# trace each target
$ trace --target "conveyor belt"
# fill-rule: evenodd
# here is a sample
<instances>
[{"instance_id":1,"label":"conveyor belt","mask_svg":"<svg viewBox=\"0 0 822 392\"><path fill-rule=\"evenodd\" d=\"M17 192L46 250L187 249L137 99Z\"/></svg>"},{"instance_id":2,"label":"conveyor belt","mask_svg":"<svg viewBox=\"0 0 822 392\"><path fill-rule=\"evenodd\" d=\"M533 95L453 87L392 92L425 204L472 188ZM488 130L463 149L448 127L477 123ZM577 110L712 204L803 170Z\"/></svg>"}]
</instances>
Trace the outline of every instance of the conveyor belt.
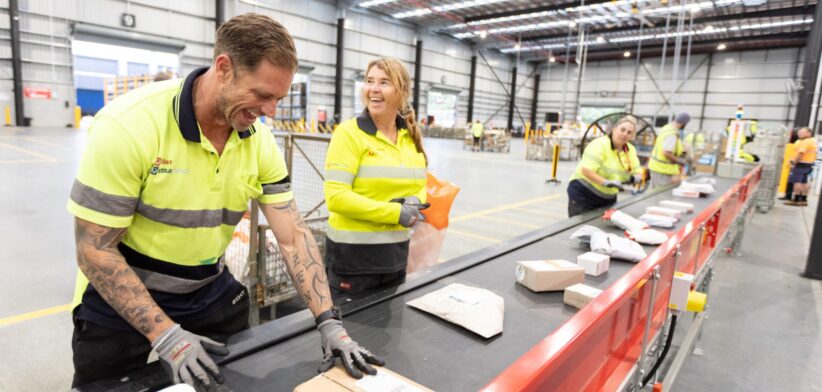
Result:
<instances>
[{"instance_id":1,"label":"conveyor belt","mask_svg":"<svg viewBox=\"0 0 822 392\"><path fill-rule=\"evenodd\" d=\"M444 264L396 289L396 293L384 293L344 306L344 324L352 337L387 362L387 367L430 388L440 391L479 390L517 359L574 315L577 310L562 303L562 292L534 293L514 281L515 262L522 260L557 258L572 260L588 250L568 237L582 224L590 224L614 233L622 232L599 218L602 212L591 212L465 256ZM248 330L232 338L231 356L220 361L227 386L236 391L290 391L297 385L315 376L321 356L319 337L307 310ZM453 281L489 289L505 299L505 329L501 335L487 340L450 323L407 306L406 302L443 287ZM620 203L617 208L636 217L642 215L646 207L658 204L660 200L673 199L670 189L643 195ZM608 272L598 277L586 276L584 283L604 290L633 267L634 263L612 260ZM716 178L716 193L709 198L685 200L697 206L694 213L685 215L673 230L677 230L735 184L737 180ZM649 255L655 247L645 247ZM387 296L394 296L388 300L378 301Z\"/></svg>"}]
</instances>

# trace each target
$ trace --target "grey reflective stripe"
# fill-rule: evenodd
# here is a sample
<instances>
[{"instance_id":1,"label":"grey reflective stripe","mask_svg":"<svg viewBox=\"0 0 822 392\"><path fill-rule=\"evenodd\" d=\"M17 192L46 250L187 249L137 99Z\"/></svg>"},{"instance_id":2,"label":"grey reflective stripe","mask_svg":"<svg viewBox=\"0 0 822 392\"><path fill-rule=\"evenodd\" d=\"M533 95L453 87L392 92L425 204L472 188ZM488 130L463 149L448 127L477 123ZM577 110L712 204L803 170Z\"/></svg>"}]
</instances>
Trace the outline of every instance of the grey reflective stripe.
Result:
<instances>
[{"instance_id":1,"label":"grey reflective stripe","mask_svg":"<svg viewBox=\"0 0 822 392\"><path fill-rule=\"evenodd\" d=\"M358 178L389 178L412 179L426 179L426 173L425 168L414 168L394 166L361 166L356 176Z\"/></svg>"},{"instance_id":2,"label":"grey reflective stripe","mask_svg":"<svg viewBox=\"0 0 822 392\"><path fill-rule=\"evenodd\" d=\"M81 183L75 179L70 195L70 199L80 206L99 212L115 216L132 216L139 201L139 197L132 197L113 195L105 193Z\"/></svg>"},{"instance_id":3,"label":"grey reflective stripe","mask_svg":"<svg viewBox=\"0 0 822 392\"><path fill-rule=\"evenodd\" d=\"M219 271L215 274L204 279L198 280L192 280L168 275L131 266L131 268L143 282L146 288L152 290L168 293L177 294L187 294L195 291L205 286L218 278L225 268L221 258L219 262Z\"/></svg>"},{"instance_id":4,"label":"grey reflective stripe","mask_svg":"<svg viewBox=\"0 0 822 392\"><path fill-rule=\"evenodd\" d=\"M409 240L411 235L410 230L392 231L367 232L357 231L339 230L329 226L327 230L327 237L336 242L354 244L375 244L396 243Z\"/></svg>"},{"instance_id":5,"label":"grey reflective stripe","mask_svg":"<svg viewBox=\"0 0 822 392\"><path fill-rule=\"evenodd\" d=\"M605 193L598 189L586 180L584 179L580 179L579 182L588 189L595 193L598 196L607 199L614 199L618 196L615 194L611 194Z\"/></svg>"},{"instance_id":6,"label":"grey reflective stripe","mask_svg":"<svg viewBox=\"0 0 822 392\"><path fill-rule=\"evenodd\" d=\"M262 186L263 190L263 194L276 194L285 193L291 191L292 187L291 183L284 183L280 184L268 184Z\"/></svg>"},{"instance_id":7,"label":"grey reflective stripe","mask_svg":"<svg viewBox=\"0 0 822 392\"><path fill-rule=\"evenodd\" d=\"M137 212L145 217L158 222L177 227L188 228L216 227L222 224L231 225L237 225L246 211L234 211L226 209L208 210L187 210L160 208L145 204L141 200L137 207Z\"/></svg>"},{"instance_id":8,"label":"grey reflective stripe","mask_svg":"<svg viewBox=\"0 0 822 392\"><path fill-rule=\"evenodd\" d=\"M353 184L354 179L354 175L349 172L342 170L330 169L325 170L325 181L333 181L342 183L350 185Z\"/></svg>"}]
</instances>

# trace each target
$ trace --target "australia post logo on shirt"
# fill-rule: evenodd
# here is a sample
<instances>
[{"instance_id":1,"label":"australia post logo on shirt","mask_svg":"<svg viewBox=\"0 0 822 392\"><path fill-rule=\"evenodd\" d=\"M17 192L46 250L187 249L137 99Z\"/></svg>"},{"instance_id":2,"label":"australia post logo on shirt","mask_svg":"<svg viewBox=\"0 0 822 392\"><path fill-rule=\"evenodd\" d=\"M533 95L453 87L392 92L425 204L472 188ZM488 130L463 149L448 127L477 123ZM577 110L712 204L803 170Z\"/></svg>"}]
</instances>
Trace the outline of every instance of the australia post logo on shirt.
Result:
<instances>
[{"instance_id":1,"label":"australia post logo on shirt","mask_svg":"<svg viewBox=\"0 0 822 392\"><path fill-rule=\"evenodd\" d=\"M157 157L149 173L153 175L160 174L184 174L190 171L187 169L173 168L173 160L167 159L161 157Z\"/></svg>"}]
</instances>

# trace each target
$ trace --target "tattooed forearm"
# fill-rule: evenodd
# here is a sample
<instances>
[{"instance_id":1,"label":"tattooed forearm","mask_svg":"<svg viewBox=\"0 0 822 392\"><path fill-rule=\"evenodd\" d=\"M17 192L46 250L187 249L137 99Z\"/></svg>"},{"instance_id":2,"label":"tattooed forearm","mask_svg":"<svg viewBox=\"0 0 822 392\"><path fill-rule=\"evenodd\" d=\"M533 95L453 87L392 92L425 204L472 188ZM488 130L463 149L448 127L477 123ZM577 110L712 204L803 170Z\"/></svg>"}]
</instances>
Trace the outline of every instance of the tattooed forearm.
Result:
<instances>
[{"instance_id":1,"label":"tattooed forearm","mask_svg":"<svg viewBox=\"0 0 822 392\"><path fill-rule=\"evenodd\" d=\"M331 306L331 299L325 270L320 253L313 235L301 216L294 200L278 205L263 205L263 212L274 232L295 287L315 316Z\"/></svg>"},{"instance_id":2,"label":"tattooed forearm","mask_svg":"<svg viewBox=\"0 0 822 392\"><path fill-rule=\"evenodd\" d=\"M128 265L117 247L127 230L110 228L79 219L75 219L75 235L78 266L94 288L111 307L136 329L151 340L173 323L153 300L140 279Z\"/></svg>"}]
</instances>

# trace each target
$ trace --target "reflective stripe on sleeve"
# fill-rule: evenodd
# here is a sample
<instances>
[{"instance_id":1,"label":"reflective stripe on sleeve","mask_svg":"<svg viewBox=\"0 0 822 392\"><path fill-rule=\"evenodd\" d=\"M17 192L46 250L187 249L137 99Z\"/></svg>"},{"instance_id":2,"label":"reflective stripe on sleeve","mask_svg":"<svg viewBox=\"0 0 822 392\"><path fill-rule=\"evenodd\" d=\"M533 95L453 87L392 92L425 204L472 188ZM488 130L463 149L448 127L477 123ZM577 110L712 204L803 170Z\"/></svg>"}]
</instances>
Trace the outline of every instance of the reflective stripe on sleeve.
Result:
<instances>
[{"instance_id":1,"label":"reflective stripe on sleeve","mask_svg":"<svg viewBox=\"0 0 822 392\"><path fill-rule=\"evenodd\" d=\"M113 195L105 193L86 185L75 179L70 195L71 200L83 207L105 214L124 217L133 215L136 207L139 201L139 197L133 197Z\"/></svg>"},{"instance_id":2,"label":"reflective stripe on sleeve","mask_svg":"<svg viewBox=\"0 0 822 392\"><path fill-rule=\"evenodd\" d=\"M263 194L278 194L285 193L291 191L292 187L291 182L288 183L266 184L262 186L263 190Z\"/></svg>"},{"instance_id":3,"label":"reflective stripe on sleeve","mask_svg":"<svg viewBox=\"0 0 822 392\"><path fill-rule=\"evenodd\" d=\"M137 212L143 216L154 221L172 226L187 228L218 227L222 224L231 225L237 225L246 211L235 211L227 209L203 210L186 210L162 208L155 207L144 203L140 201L137 207Z\"/></svg>"},{"instance_id":4,"label":"reflective stripe on sleeve","mask_svg":"<svg viewBox=\"0 0 822 392\"><path fill-rule=\"evenodd\" d=\"M343 183L349 185L353 184L355 176L349 172L342 170L330 169L325 170L325 181L333 181Z\"/></svg>"}]
</instances>

